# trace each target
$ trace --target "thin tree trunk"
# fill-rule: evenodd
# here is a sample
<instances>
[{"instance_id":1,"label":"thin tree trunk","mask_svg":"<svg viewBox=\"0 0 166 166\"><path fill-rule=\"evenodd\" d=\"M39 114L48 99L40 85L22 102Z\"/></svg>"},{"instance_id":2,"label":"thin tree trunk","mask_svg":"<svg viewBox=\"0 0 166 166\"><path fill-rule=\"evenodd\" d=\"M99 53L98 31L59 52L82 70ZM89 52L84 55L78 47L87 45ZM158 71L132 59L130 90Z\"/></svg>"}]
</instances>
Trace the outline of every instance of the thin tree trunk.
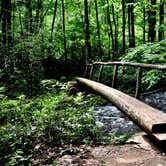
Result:
<instances>
[{"instance_id":1,"label":"thin tree trunk","mask_svg":"<svg viewBox=\"0 0 166 166\"><path fill-rule=\"evenodd\" d=\"M85 64L88 64L88 58L92 57L91 56L91 48L90 39L89 24L89 19L88 4L88 0L84 0L84 15L85 23L84 21L85 31Z\"/></svg>"},{"instance_id":2,"label":"thin tree trunk","mask_svg":"<svg viewBox=\"0 0 166 166\"><path fill-rule=\"evenodd\" d=\"M6 19L7 15L6 10L6 4L5 0L2 0L1 6L2 20L2 40L3 44L6 44L7 42L7 28L6 23L7 25Z\"/></svg>"},{"instance_id":3,"label":"thin tree trunk","mask_svg":"<svg viewBox=\"0 0 166 166\"><path fill-rule=\"evenodd\" d=\"M125 26L126 24L126 20L125 16L126 18L125 13L125 0L122 0L122 53L124 54L125 53L126 45L126 41L125 36L126 30Z\"/></svg>"},{"instance_id":4,"label":"thin tree trunk","mask_svg":"<svg viewBox=\"0 0 166 166\"><path fill-rule=\"evenodd\" d=\"M159 30L158 39L160 42L163 38L164 40L164 0L160 0L159 16L160 17L159 20Z\"/></svg>"},{"instance_id":5,"label":"thin tree trunk","mask_svg":"<svg viewBox=\"0 0 166 166\"><path fill-rule=\"evenodd\" d=\"M24 33L22 21L21 12L20 5L18 9L19 15L19 21L21 29L20 34L22 38L24 34Z\"/></svg>"},{"instance_id":6,"label":"thin tree trunk","mask_svg":"<svg viewBox=\"0 0 166 166\"><path fill-rule=\"evenodd\" d=\"M96 17L97 27L98 41L98 46L100 57L101 60L102 58L102 51L101 44L101 40L100 35L101 37L100 32L100 25L98 15L98 5L97 0L95 0L95 5Z\"/></svg>"},{"instance_id":7,"label":"thin tree trunk","mask_svg":"<svg viewBox=\"0 0 166 166\"><path fill-rule=\"evenodd\" d=\"M112 24L110 16L110 12L109 1L107 0L107 19L109 27L109 38L111 38L112 44L112 58L111 59L115 58L114 57L114 49L115 51L114 47L115 49L114 42L114 37L113 33Z\"/></svg>"},{"instance_id":8,"label":"thin tree trunk","mask_svg":"<svg viewBox=\"0 0 166 166\"><path fill-rule=\"evenodd\" d=\"M116 20L115 15L114 5L112 3L112 7L113 19L115 30L114 36L115 42L114 40L114 45L115 49L114 47L115 55L119 54L118 53L118 32Z\"/></svg>"},{"instance_id":9,"label":"thin tree trunk","mask_svg":"<svg viewBox=\"0 0 166 166\"><path fill-rule=\"evenodd\" d=\"M8 46L11 46L12 42L12 13L11 0L7 0L6 2L7 6L7 34L8 38L7 36L8 42Z\"/></svg>"},{"instance_id":10,"label":"thin tree trunk","mask_svg":"<svg viewBox=\"0 0 166 166\"><path fill-rule=\"evenodd\" d=\"M134 1L132 0L129 1L130 4L128 4L128 25L129 39L129 47L135 47L135 33L134 18L134 3L133 5Z\"/></svg>"},{"instance_id":11,"label":"thin tree trunk","mask_svg":"<svg viewBox=\"0 0 166 166\"><path fill-rule=\"evenodd\" d=\"M146 43L146 10L144 5L143 10L143 43Z\"/></svg>"},{"instance_id":12,"label":"thin tree trunk","mask_svg":"<svg viewBox=\"0 0 166 166\"><path fill-rule=\"evenodd\" d=\"M32 33L32 13L31 0L25 0L26 12L26 21L25 19L26 23L25 22L26 25L26 29L28 33Z\"/></svg>"},{"instance_id":13,"label":"thin tree trunk","mask_svg":"<svg viewBox=\"0 0 166 166\"><path fill-rule=\"evenodd\" d=\"M12 29L12 41L14 44L15 35L14 37L15 33L14 35L15 29L14 23L15 21L15 11L14 11L16 7L16 3L15 0L13 2L12 16L12 24L13 22L12 26L13 24Z\"/></svg>"},{"instance_id":14,"label":"thin tree trunk","mask_svg":"<svg viewBox=\"0 0 166 166\"><path fill-rule=\"evenodd\" d=\"M131 7L130 4L128 4L128 37L129 37L129 47L131 47ZM130 3L130 2L129 2Z\"/></svg>"},{"instance_id":15,"label":"thin tree trunk","mask_svg":"<svg viewBox=\"0 0 166 166\"><path fill-rule=\"evenodd\" d=\"M66 33L65 20L65 7L64 0L62 0L62 13L63 21L62 19L63 23L63 32L64 46L64 52L65 62L67 59L67 53L66 40Z\"/></svg>"},{"instance_id":16,"label":"thin tree trunk","mask_svg":"<svg viewBox=\"0 0 166 166\"><path fill-rule=\"evenodd\" d=\"M149 28L148 37L150 42L154 42L156 38L156 29L155 31L156 23L156 0L151 0L151 4L148 12L149 14L148 18L149 16Z\"/></svg>"},{"instance_id":17,"label":"thin tree trunk","mask_svg":"<svg viewBox=\"0 0 166 166\"><path fill-rule=\"evenodd\" d=\"M134 10L134 1L132 1L131 8L131 47L135 47L135 23Z\"/></svg>"},{"instance_id":18,"label":"thin tree trunk","mask_svg":"<svg viewBox=\"0 0 166 166\"><path fill-rule=\"evenodd\" d=\"M57 10L58 0L55 1L54 9L54 13L52 23L51 30L51 34L50 39L52 42L54 28L55 21L56 15Z\"/></svg>"},{"instance_id":19,"label":"thin tree trunk","mask_svg":"<svg viewBox=\"0 0 166 166\"><path fill-rule=\"evenodd\" d=\"M40 23L41 25L42 15L43 7L42 0L38 0L37 3L37 7L35 19L35 32L39 32L38 31L41 26Z\"/></svg>"}]
</instances>

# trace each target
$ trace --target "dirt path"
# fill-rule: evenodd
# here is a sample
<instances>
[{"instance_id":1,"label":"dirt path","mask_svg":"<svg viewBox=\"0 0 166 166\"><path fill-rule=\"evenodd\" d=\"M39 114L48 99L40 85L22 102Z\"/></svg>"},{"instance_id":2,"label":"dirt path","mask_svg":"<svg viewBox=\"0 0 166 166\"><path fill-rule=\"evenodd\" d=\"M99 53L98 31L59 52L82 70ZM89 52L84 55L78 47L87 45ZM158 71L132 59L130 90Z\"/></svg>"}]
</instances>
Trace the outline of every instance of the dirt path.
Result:
<instances>
[{"instance_id":1,"label":"dirt path","mask_svg":"<svg viewBox=\"0 0 166 166\"><path fill-rule=\"evenodd\" d=\"M104 146L90 147L86 147L87 151L88 151L86 154L82 155L65 155L58 159L58 160L55 165L62 166L166 166L166 153L165 153L161 150L149 142L148 138L144 136L138 136L128 142L127 144L118 146Z\"/></svg>"}]
</instances>

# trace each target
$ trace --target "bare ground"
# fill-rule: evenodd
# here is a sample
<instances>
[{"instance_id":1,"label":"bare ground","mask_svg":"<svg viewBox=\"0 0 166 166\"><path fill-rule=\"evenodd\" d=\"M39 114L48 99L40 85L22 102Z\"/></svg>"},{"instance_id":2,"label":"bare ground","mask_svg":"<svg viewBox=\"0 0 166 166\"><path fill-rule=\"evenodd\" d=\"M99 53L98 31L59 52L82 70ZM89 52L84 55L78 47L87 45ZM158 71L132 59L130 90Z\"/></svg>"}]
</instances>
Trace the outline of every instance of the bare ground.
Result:
<instances>
[{"instance_id":1,"label":"bare ground","mask_svg":"<svg viewBox=\"0 0 166 166\"><path fill-rule=\"evenodd\" d=\"M87 152L85 153L79 153L75 155L70 155L68 154L64 155L56 160L55 165L62 166L166 166L166 153L150 142L148 138L145 136L138 136L130 140L129 140L127 144L123 145L115 146L105 146L85 147L80 147L81 150L82 148L82 152Z\"/></svg>"}]
</instances>

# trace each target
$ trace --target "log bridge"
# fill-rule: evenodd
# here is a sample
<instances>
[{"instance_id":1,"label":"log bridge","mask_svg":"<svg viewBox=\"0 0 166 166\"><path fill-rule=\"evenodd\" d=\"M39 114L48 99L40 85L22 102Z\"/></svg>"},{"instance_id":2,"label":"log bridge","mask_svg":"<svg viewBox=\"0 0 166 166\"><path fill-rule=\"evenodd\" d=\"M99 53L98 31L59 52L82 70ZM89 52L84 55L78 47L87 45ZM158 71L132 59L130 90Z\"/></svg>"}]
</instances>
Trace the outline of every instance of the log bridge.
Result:
<instances>
[{"instance_id":1,"label":"log bridge","mask_svg":"<svg viewBox=\"0 0 166 166\"><path fill-rule=\"evenodd\" d=\"M154 108L142 102L137 99L141 82L141 77L142 69L144 68L161 70L165 71L166 69L166 65L159 65L143 64L139 63L119 62L96 62L94 63L86 66L84 76L87 76L88 68L89 66L90 68L90 72L88 77L90 79L80 77L75 78L79 84L85 85L108 100L110 101L124 113L142 129L159 143L162 144L166 144L166 114L157 109ZM130 96L118 90L113 88L115 85L117 77L117 74L118 66L130 66L137 67L138 69L136 88L136 92L135 96L136 98ZM97 65L95 64L100 64L100 69L97 81L100 81L102 73L103 67L105 65L114 65L114 72L112 82L112 87L109 87L96 81L90 80L91 77L92 79L93 65Z\"/></svg>"}]
</instances>

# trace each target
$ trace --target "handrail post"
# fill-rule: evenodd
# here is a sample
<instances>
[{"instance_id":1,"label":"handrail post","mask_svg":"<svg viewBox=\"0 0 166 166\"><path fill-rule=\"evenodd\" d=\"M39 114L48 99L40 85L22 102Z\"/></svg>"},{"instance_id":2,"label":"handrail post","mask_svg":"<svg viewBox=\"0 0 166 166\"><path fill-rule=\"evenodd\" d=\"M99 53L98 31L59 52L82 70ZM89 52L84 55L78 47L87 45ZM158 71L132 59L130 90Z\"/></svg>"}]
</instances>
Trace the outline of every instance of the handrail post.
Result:
<instances>
[{"instance_id":1,"label":"handrail post","mask_svg":"<svg viewBox=\"0 0 166 166\"><path fill-rule=\"evenodd\" d=\"M104 65L101 64L100 66L99 73L97 81L100 82L102 77L102 73Z\"/></svg>"},{"instance_id":2,"label":"handrail post","mask_svg":"<svg viewBox=\"0 0 166 166\"><path fill-rule=\"evenodd\" d=\"M141 88L141 84L142 74L142 67L139 67L138 70L137 76L136 87L135 98L138 98Z\"/></svg>"},{"instance_id":3,"label":"handrail post","mask_svg":"<svg viewBox=\"0 0 166 166\"><path fill-rule=\"evenodd\" d=\"M89 79L92 79L93 69L93 64L91 64L90 67Z\"/></svg>"},{"instance_id":4,"label":"handrail post","mask_svg":"<svg viewBox=\"0 0 166 166\"><path fill-rule=\"evenodd\" d=\"M86 64L85 70L83 76L86 78L88 70L88 64Z\"/></svg>"},{"instance_id":5,"label":"handrail post","mask_svg":"<svg viewBox=\"0 0 166 166\"><path fill-rule=\"evenodd\" d=\"M116 86L117 79L118 71L118 65L114 65L114 69L112 81L112 88L115 88Z\"/></svg>"}]
</instances>

